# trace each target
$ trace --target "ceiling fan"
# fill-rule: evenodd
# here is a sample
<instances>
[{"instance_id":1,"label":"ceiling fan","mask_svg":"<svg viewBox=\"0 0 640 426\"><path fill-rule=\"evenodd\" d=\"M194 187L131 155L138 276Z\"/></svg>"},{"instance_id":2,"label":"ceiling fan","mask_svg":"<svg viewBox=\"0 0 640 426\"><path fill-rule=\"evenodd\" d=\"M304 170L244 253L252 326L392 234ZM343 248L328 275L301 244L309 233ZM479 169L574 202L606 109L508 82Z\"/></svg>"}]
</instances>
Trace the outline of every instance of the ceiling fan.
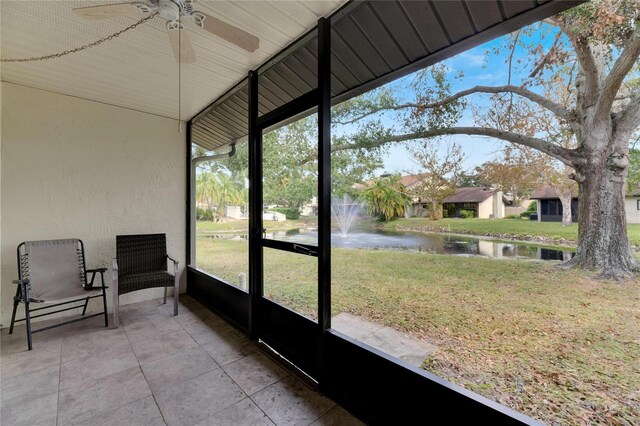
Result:
<instances>
[{"instance_id":1,"label":"ceiling fan","mask_svg":"<svg viewBox=\"0 0 640 426\"><path fill-rule=\"evenodd\" d=\"M195 57L188 34L183 23L183 19L191 19L196 25L213 34L249 52L253 52L259 48L259 38L237 27L194 9L194 0L148 0L148 2L135 2L111 4L72 9L76 14L92 19L101 19L116 16L132 16L137 13L149 14L154 13L166 21L166 27L176 60L186 63L195 61Z\"/></svg>"}]
</instances>

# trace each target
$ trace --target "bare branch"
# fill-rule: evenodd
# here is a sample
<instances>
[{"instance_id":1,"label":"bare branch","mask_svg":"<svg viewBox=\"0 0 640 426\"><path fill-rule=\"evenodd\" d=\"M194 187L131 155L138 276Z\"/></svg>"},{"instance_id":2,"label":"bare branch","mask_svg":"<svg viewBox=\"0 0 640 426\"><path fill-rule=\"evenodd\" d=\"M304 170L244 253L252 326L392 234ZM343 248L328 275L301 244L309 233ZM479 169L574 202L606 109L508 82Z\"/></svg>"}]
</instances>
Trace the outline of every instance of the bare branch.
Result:
<instances>
[{"instance_id":1,"label":"bare branch","mask_svg":"<svg viewBox=\"0 0 640 426\"><path fill-rule=\"evenodd\" d=\"M562 31L558 31L553 42L551 47L547 53L536 66L529 75L527 78L532 79L538 75L544 68L551 58L555 53L557 48L557 45L563 33Z\"/></svg>"},{"instance_id":2,"label":"bare branch","mask_svg":"<svg viewBox=\"0 0 640 426\"><path fill-rule=\"evenodd\" d=\"M626 76L637 62L640 55L640 29L636 29L630 37L627 45L612 67L611 71L605 81L598 98L595 115L595 119L606 117L610 115L611 109L620 88Z\"/></svg>"},{"instance_id":3,"label":"bare branch","mask_svg":"<svg viewBox=\"0 0 640 426\"><path fill-rule=\"evenodd\" d=\"M417 108L421 106L416 103L404 103L400 104L374 108L366 112L348 120L334 120L334 123L344 125L352 124L362 119L375 114L379 112L388 111L400 110L412 108Z\"/></svg>"},{"instance_id":4,"label":"bare branch","mask_svg":"<svg viewBox=\"0 0 640 426\"><path fill-rule=\"evenodd\" d=\"M575 116L573 112L568 110L562 106L547 98L522 87L509 85L503 86L477 86L460 92L442 100L423 106L421 108L432 108L444 105L465 96L476 93L499 93L508 92L516 94L529 100L549 110L559 117L568 121L574 120Z\"/></svg>"},{"instance_id":5,"label":"bare branch","mask_svg":"<svg viewBox=\"0 0 640 426\"><path fill-rule=\"evenodd\" d=\"M408 103L373 109L352 119L344 121L335 121L339 124L351 124L378 112L384 111L399 110L411 108L420 109L429 109L442 106L464 97L477 93L513 93L525 98L545 108L561 118L570 122L576 119L574 112L547 98L522 87L511 85L503 86L477 86L462 91L438 101L427 104Z\"/></svg>"},{"instance_id":6,"label":"bare branch","mask_svg":"<svg viewBox=\"0 0 640 426\"><path fill-rule=\"evenodd\" d=\"M550 143L542 139L530 137L515 133L492 128L480 127L453 127L451 128L442 128L397 135L391 135L383 137L367 142L367 148L379 147L391 143L404 142L412 140L423 139L447 135L458 135L462 134L491 137L536 149L572 167L580 160L580 156L575 150L562 147L558 145ZM347 144L332 146L332 152L363 148L357 144L349 143ZM317 158L317 154L313 154L304 159L300 164L304 164Z\"/></svg>"}]
</instances>

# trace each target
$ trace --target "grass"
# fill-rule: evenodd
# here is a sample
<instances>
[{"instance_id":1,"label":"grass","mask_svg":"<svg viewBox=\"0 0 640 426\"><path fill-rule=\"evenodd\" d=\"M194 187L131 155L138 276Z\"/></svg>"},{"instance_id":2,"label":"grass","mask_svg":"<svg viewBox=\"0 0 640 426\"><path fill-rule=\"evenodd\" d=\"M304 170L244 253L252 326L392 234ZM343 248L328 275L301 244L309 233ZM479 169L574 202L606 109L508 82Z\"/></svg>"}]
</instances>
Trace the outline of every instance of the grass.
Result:
<instances>
[{"instance_id":1,"label":"grass","mask_svg":"<svg viewBox=\"0 0 640 426\"><path fill-rule=\"evenodd\" d=\"M563 228L562 223L552 222L539 222L527 220L515 219L443 219L435 221L424 218L401 218L381 225L387 229L406 229L423 230L493 236L502 238L509 237L520 239L545 239L555 241L563 241L576 242L578 237L578 228L577 223ZM634 245L640 245L640 224L629 224L627 229L630 242Z\"/></svg>"},{"instance_id":2,"label":"grass","mask_svg":"<svg viewBox=\"0 0 640 426\"><path fill-rule=\"evenodd\" d=\"M248 232L248 219L230 220L228 222L218 223L211 221L197 221L196 226L196 231L201 234L204 233L213 233L226 232L235 233ZM264 223L264 227L269 231L288 230L317 224L317 218L304 218L302 217L298 220L287 220L282 222L265 220Z\"/></svg>"},{"instance_id":3,"label":"grass","mask_svg":"<svg viewBox=\"0 0 640 426\"><path fill-rule=\"evenodd\" d=\"M332 313L348 312L429 341L437 346L436 352L425 361L422 368L547 423L573 424L582 423L638 424L640 420L640 321L640 288L637 282L620 283L595 281L580 272L559 270L548 263L449 256L420 253L365 250L333 249L332 254ZM317 303L314 262L310 258L279 251L265 253L265 291L269 297L308 316L314 317ZM219 276L232 278L247 266L247 245L245 241L198 238L198 266Z\"/></svg>"}]
</instances>

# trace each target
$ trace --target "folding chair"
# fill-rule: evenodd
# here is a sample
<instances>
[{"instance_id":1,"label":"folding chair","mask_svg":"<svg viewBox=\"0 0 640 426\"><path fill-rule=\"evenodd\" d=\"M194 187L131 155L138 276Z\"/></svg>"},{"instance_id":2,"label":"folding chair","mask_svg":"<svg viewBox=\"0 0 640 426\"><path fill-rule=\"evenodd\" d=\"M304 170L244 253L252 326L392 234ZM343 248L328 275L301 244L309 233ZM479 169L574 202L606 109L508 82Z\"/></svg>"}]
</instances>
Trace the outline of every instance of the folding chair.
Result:
<instances>
[{"instance_id":1,"label":"folding chair","mask_svg":"<svg viewBox=\"0 0 640 426\"><path fill-rule=\"evenodd\" d=\"M63 239L59 240L29 241L21 243L17 248L18 280L13 281L17 286L9 333L12 334L15 322L26 321L28 349L32 351L32 334L98 316L104 315L105 327L108 327L108 318L104 274L107 268L86 269L83 241L77 239ZM34 330L31 323L33 319L69 310L83 307L81 317ZM85 315L89 299L102 297L104 309L103 313ZM25 303L25 318L15 320L17 308L20 303ZM78 305L47 312L51 308L77 303L82 301L84 305ZM101 279L101 287L93 287L95 278L99 272ZM47 305L33 309L30 303L41 303ZM45 313L31 314L45 309Z\"/></svg>"},{"instance_id":2,"label":"folding chair","mask_svg":"<svg viewBox=\"0 0 640 426\"><path fill-rule=\"evenodd\" d=\"M119 327L119 295L143 289L158 287L164 287L164 303L166 304L168 287L174 287L173 304L174 316L178 314L178 301L179 285L178 262L167 254L165 234L140 234L136 235L116 235L116 257L113 261L113 267L112 276L113 280L114 326ZM173 275L167 272L167 260L173 263Z\"/></svg>"}]
</instances>

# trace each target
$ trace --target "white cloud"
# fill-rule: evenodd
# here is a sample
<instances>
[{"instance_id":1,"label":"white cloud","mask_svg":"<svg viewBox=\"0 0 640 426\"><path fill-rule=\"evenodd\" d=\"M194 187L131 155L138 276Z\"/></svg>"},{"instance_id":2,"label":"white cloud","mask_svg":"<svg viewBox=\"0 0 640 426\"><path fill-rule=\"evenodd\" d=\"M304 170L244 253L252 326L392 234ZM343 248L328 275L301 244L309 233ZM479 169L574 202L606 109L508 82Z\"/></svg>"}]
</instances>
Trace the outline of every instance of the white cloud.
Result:
<instances>
[{"instance_id":1,"label":"white cloud","mask_svg":"<svg viewBox=\"0 0 640 426\"><path fill-rule=\"evenodd\" d=\"M485 64L485 55L482 53L473 53L473 51L467 51L459 54L459 58L463 60L466 65L473 66L481 66Z\"/></svg>"}]
</instances>

